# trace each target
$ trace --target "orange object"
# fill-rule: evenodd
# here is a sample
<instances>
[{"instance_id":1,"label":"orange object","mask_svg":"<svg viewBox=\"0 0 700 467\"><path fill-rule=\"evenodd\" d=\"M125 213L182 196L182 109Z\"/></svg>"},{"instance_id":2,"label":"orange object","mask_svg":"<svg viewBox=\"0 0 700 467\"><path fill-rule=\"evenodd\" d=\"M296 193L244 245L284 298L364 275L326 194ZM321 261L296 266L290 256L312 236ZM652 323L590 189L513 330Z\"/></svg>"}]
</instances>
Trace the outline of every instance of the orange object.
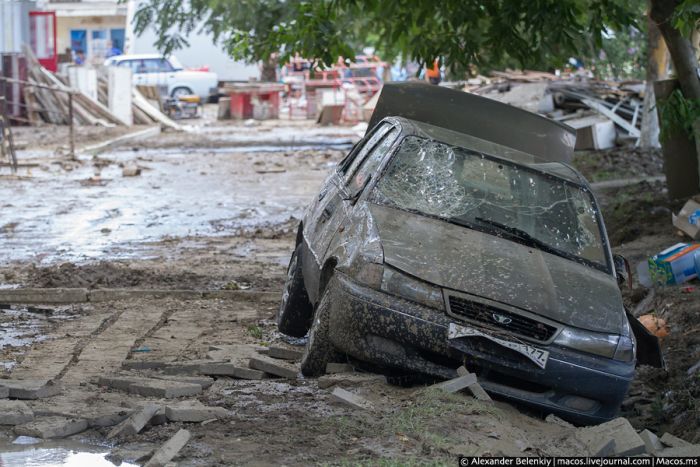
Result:
<instances>
[{"instance_id":1,"label":"orange object","mask_svg":"<svg viewBox=\"0 0 700 467\"><path fill-rule=\"evenodd\" d=\"M432 68L428 67L426 67L426 77L429 78L440 78L441 74L440 73L439 60L435 59L434 63Z\"/></svg>"},{"instance_id":2,"label":"orange object","mask_svg":"<svg viewBox=\"0 0 700 467\"><path fill-rule=\"evenodd\" d=\"M662 339L669 335L669 330L665 320L657 317L651 314L647 314L640 317L639 316L639 320L649 331L660 339Z\"/></svg>"}]
</instances>

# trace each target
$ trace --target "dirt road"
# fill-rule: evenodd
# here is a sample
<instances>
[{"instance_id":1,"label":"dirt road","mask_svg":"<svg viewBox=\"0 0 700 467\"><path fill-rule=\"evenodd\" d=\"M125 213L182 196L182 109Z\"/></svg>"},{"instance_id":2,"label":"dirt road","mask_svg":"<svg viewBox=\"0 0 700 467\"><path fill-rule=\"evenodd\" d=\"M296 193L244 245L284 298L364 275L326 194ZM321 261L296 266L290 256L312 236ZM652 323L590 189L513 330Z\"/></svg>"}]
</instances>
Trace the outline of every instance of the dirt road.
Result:
<instances>
[{"instance_id":1,"label":"dirt road","mask_svg":"<svg viewBox=\"0 0 700 467\"><path fill-rule=\"evenodd\" d=\"M482 403L464 394L449 395L419 386L404 388L387 384L382 376L359 372L341 373L320 379L280 378L254 380L214 375L201 392L181 398L226 410L224 417L188 423L155 416L140 434L114 440L105 439L114 426L100 426L96 419L118 421L152 401L164 408L177 400L128 392L99 379L116 375L127 378L175 378L192 384L193 374L173 369L183 363L204 360L229 362L240 369L248 366L250 358L270 359L260 352L273 346L300 351L303 341L290 341L277 333L274 318L300 211L354 137L352 130L291 127L276 131L264 127L202 127L195 133L169 135L75 162L57 158L53 148L27 152L22 162L39 164L15 176L4 176L0 189L3 204L0 249L7 253L0 265L1 287L81 288L102 299L61 305L5 305L0 316L4 375L13 379L52 379L61 385L61 394L27 402L37 420L52 416L89 421L91 427L63 441L13 445L16 435L11 426L0 426L0 463L46 455L45 465L70 462L77 452L109 465L124 462L142 463L152 451L184 427L193 435L179 454L178 465L306 465L310 463L354 465L384 458L383 464L453 464L456 455L573 455L588 448L576 435L579 431L564 422L545 419L502 402ZM668 400L653 377L641 379L637 392L653 402L626 407L630 417L699 442L697 425L667 419L647 407L666 401L670 410L682 410ZM662 234L641 230L626 237L620 249L636 261L675 235L658 221ZM606 197L605 209L610 209L609 229L633 228L627 216L635 193L628 188ZM369 400L371 409L358 409L334 402L330 392L339 386ZM673 361L672 376L678 385L694 354ZM659 310L681 296L662 292L657 297ZM141 167L140 176L122 176L124 167ZM698 306L691 303L673 311L683 317ZM697 330L683 341L697 349ZM645 296L640 293L627 297L633 306ZM652 208L659 205L659 196L649 201Z\"/></svg>"}]
</instances>

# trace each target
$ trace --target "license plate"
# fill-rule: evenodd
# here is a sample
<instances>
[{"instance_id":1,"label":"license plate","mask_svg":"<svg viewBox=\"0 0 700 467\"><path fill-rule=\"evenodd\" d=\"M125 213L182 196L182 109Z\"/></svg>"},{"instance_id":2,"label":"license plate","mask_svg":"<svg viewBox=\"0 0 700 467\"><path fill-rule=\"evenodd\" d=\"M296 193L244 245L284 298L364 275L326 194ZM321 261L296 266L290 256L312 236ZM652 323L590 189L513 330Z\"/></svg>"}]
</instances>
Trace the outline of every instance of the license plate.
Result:
<instances>
[{"instance_id":1,"label":"license plate","mask_svg":"<svg viewBox=\"0 0 700 467\"><path fill-rule=\"evenodd\" d=\"M448 330L448 339L455 339L463 337L472 337L479 336L490 340L502 346L515 351L525 356L541 368L544 369L548 360L549 352L529 345L506 340L487 334L473 328L452 323L450 323Z\"/></svg>"}]
</instances>

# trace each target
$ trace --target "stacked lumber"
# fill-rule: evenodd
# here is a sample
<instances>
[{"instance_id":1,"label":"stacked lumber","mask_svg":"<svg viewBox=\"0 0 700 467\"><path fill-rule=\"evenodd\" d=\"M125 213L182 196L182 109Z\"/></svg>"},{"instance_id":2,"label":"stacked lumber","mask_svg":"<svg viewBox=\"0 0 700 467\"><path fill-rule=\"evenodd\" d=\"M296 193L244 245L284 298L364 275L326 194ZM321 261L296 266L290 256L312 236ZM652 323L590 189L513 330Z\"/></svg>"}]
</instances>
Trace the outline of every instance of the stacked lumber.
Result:
<instances>
[{"instance_id":1,"label":"stacked lumber","mask_svg":"<svg viewBox=\"0 0 700 467\"><path fill-rule=\"evenodd\" d=\"M27 58L27 82L24 87L24 95L27 106L27 119L31 124L38 125L43 123L60 124L69 124L71 116L71 98L73 124L82 125L100 125L105 127L122 126L130 126L131 124L113 113L109 107L109 80L105 69L100 69L97 75L97 99L93 98L77 88L68 85L68 78L51 72L41 65L29 47L25 46L24 53ZM133 122L137 124L157 124L178 130L183 129L154 106L149 103L135 89L132 102Z\"/></svg>"}]
</instances>

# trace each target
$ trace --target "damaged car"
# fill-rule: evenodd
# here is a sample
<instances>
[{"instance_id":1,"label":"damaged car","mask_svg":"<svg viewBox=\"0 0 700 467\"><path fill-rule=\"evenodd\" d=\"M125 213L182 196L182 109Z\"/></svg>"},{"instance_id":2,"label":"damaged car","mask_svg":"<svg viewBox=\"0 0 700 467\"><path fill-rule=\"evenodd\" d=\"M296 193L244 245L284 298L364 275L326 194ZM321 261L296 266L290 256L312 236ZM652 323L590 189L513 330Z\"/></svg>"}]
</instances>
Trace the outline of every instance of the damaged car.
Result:
<instances>
[{"instance_id":1,"label":"damaged car","mask_svg":"<svg viewBox=\"0 0 700 467\"><path fill-rule=\"evenodd\" d=\"M477 375L480 385L492 395L525 404L580 424L598 423L614 418L632 380L637 360L661 364L657 341L624 309L620 287L630 275L626 261L612 253L598 204L586 180L566 163L576 142L571 129L541 117L488 99L436 87L410 83L385 85L366 135L330 174L300 222L277 320L281 333L308 338L301 365L304 376L322 375L328 363L345 357L389 372L426 375L439 379L453 378L461 364Z\"/></svg>"}]
</instances>

